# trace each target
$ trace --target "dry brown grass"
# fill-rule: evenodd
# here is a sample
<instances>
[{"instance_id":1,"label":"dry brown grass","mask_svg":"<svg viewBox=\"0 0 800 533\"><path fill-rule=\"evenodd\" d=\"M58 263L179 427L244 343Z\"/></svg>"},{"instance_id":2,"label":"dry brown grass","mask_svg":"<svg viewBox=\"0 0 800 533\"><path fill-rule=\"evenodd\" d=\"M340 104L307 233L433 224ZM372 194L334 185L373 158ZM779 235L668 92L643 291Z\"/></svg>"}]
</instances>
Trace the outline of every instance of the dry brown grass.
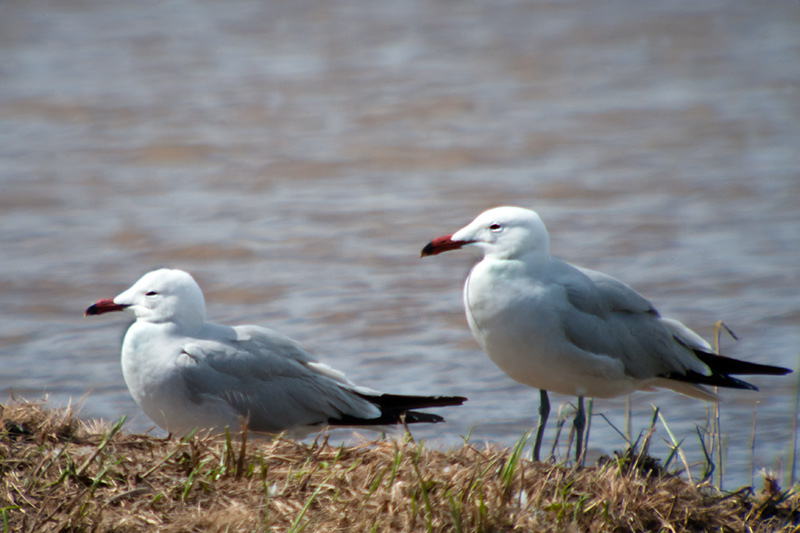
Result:
<instances>
[{"instance_id":1,"label":"dry brown grass","mask_svg":"<svg viewBox=\"0 0 800 533\"><path fill-rule=\"evenodd\" d=\"M194 437L182 441L123 434L117 426L93 427L75 418L69 410L49 411L36 404L14 403L0 407L0 518L4 531L317 531L709 531L760 531L793 530L798 522L798 496L784 494L771 482L759 495L744 491L723 495L709 485L697 486L662 471L656 460L631 453L579 470L556 465L521 460L521 447L504 450L482 449L469 445L450 451L432 450L406 439L375 442L353 447L333 447L324 443L306 444L283 439L247 443L244 454L240 441Z\"/></svg>"}]
</instances>

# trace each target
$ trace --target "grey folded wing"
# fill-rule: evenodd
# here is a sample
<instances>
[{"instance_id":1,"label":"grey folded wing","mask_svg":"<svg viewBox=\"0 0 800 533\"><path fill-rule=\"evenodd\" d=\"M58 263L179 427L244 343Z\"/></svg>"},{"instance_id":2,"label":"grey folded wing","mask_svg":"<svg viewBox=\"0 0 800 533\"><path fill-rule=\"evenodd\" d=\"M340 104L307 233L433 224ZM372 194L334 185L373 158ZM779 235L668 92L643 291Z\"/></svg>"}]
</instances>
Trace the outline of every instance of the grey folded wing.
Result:
<instances>
[{"instance_id":1,"label":"grey folded wing","mask_svg":"<svg viewBox=\"0 0 800 533\"><path fill-rule=\"evenodd\" d=\"M588 269L572 267L578 275L564 276L564 283L569 308L564 316L563 325L567 337L574 345L587 352L604 355L621 361L627 375L639 379L647 379L690 371L708 375L709 370L694 354L691 349L676 341L675 337L679 333L688 338L691 332L692 344L703 341L683 325L680 333L675 321L662 319L651 303L628 285L608 275Z\"/></svg>"},{"instance_id":2,"label":"grey folded wing","mask_svg":"<svg viewBox=\"0 0 800 533\"><path fill-rule=\"evenodd\" d=\"M195 403L225 401L242 417L247 417L250 430L266 432L277 432L285 429L325 423L330 419L345 415L367 418L380 416L379 409L353 391L354 386L339 372L319 363L291 339L271 330L254 326L243 326L223 329L219 326L205 338L195 339L183 348L188 357L182 373L187 389Z\"/></svg>"}]
</instances>

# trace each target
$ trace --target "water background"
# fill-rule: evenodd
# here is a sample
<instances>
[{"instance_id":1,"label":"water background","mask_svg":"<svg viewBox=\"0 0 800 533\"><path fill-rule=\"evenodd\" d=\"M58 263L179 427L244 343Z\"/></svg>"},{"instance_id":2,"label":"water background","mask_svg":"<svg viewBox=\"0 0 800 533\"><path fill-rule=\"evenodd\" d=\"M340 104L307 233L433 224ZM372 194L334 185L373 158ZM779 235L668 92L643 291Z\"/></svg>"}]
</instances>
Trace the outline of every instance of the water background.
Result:
<instances>
[{"instance_id":1,"label":"water background","mask_svg":"<svg viewBox=\"0 0 800 533\"><path fill-rule=\"evenodd\" d=\"M82 317L82 310L99 298L113 297L149 270L165 265L189 270L204 288L212 322L264 324L287 334L360 384L397 393L468 395L465 407L442 410L449 424L415 429L415 436L443 446L458 445L468 432L472 441L511 445L536 422L537 392L515 383L492 365L471 337L461 306L461 285L475 258L465 251L419 260L419 250L432 238L455 231L484 209L507 203L535 208L549 227L555 256L612 274L635 287L667 315L678 317L710 340L714 323L722 319L741 339L722 339L727 355L797 368L800 336L800 8L798 2L472 2L438 1L372 2L3 0L0 14L0 393L36 400L47 394L51 405L80 404L82 417L129 418L128 430L142 432L152 426L128 395L119 366L119 345L129 316ZM752 379L762 392L724 391L721 422L726 441L726 486L749 484L751 467L786 474L791 445L797 375ZM708 405L670 392L634 394L633 432L645 429L656 403L692 461L702 457L694 426L704 424ZM621 448L625 442L597 415L591 429L590 458ZM597 401L594 409L623 429L625 399ZM659 425L653 451L665 458L667 433ZM757 440L752 456L750 442L757 401ZM553 394L554 408L571 399Z\"/></svg>"}]
</instances>

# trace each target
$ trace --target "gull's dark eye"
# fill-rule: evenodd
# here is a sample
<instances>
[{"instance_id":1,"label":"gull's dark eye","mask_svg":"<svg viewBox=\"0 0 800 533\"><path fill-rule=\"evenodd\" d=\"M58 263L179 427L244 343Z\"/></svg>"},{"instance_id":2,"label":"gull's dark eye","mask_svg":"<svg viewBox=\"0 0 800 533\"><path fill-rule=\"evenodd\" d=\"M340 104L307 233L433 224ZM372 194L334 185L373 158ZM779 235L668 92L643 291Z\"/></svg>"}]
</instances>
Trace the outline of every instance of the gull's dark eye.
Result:
<instances>
[{"instance_id":1,"label":"gull's dark eye","mask_svg":"<svg viewBox=\"0 0 800 533\"><path fill-rule=\"evenodd\" d=\"M494 232L500 231L502 229L502 225L498 223L492 223L489 227L490 230Z\"/></svg>"},{"instance_id":2,"label":"gull's dark eye","mask_svg":"<svg viewBox=\"0 0 800 533\"><path fill-rule=\"evenodd\" d=\"M158 292L153 290L150 291L145 294L150 297L158 295Z\"/></svg>"}]
</instances>

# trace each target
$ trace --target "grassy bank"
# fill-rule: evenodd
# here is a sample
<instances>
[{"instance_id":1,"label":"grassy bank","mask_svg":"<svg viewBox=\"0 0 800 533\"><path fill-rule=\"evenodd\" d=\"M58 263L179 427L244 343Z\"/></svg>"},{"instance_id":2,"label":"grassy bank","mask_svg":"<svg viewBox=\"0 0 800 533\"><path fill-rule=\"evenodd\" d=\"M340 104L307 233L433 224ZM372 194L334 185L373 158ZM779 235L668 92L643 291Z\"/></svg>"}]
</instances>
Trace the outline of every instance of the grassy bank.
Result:
<instances>
[{"instance_id":1,"label":"grassy bank","mask_svg":"<svg viewBox=\"0 0 800 533\"><path fill-rule=\"evenodd\" d=\"M543 530L590 531L761 531L794 530L800 519L798 496L782 492L769 480L758 494L748 490L722 494L710 485L695 485L662 471L655 460L631 452L579 470L546 463L532 463L520 457L521 447L500 451L471 445L448 451L432 450L409 439L387 440L351 447L334 447L323 443L305 444L284 439L235 441L195 437L177 441L122 433L120 423L110 426L82 422L67 410L51 411L34 404L13 403L0 406L0 517L4 531L357 531L539 531Z\"/></svg>"}]
</instances>

